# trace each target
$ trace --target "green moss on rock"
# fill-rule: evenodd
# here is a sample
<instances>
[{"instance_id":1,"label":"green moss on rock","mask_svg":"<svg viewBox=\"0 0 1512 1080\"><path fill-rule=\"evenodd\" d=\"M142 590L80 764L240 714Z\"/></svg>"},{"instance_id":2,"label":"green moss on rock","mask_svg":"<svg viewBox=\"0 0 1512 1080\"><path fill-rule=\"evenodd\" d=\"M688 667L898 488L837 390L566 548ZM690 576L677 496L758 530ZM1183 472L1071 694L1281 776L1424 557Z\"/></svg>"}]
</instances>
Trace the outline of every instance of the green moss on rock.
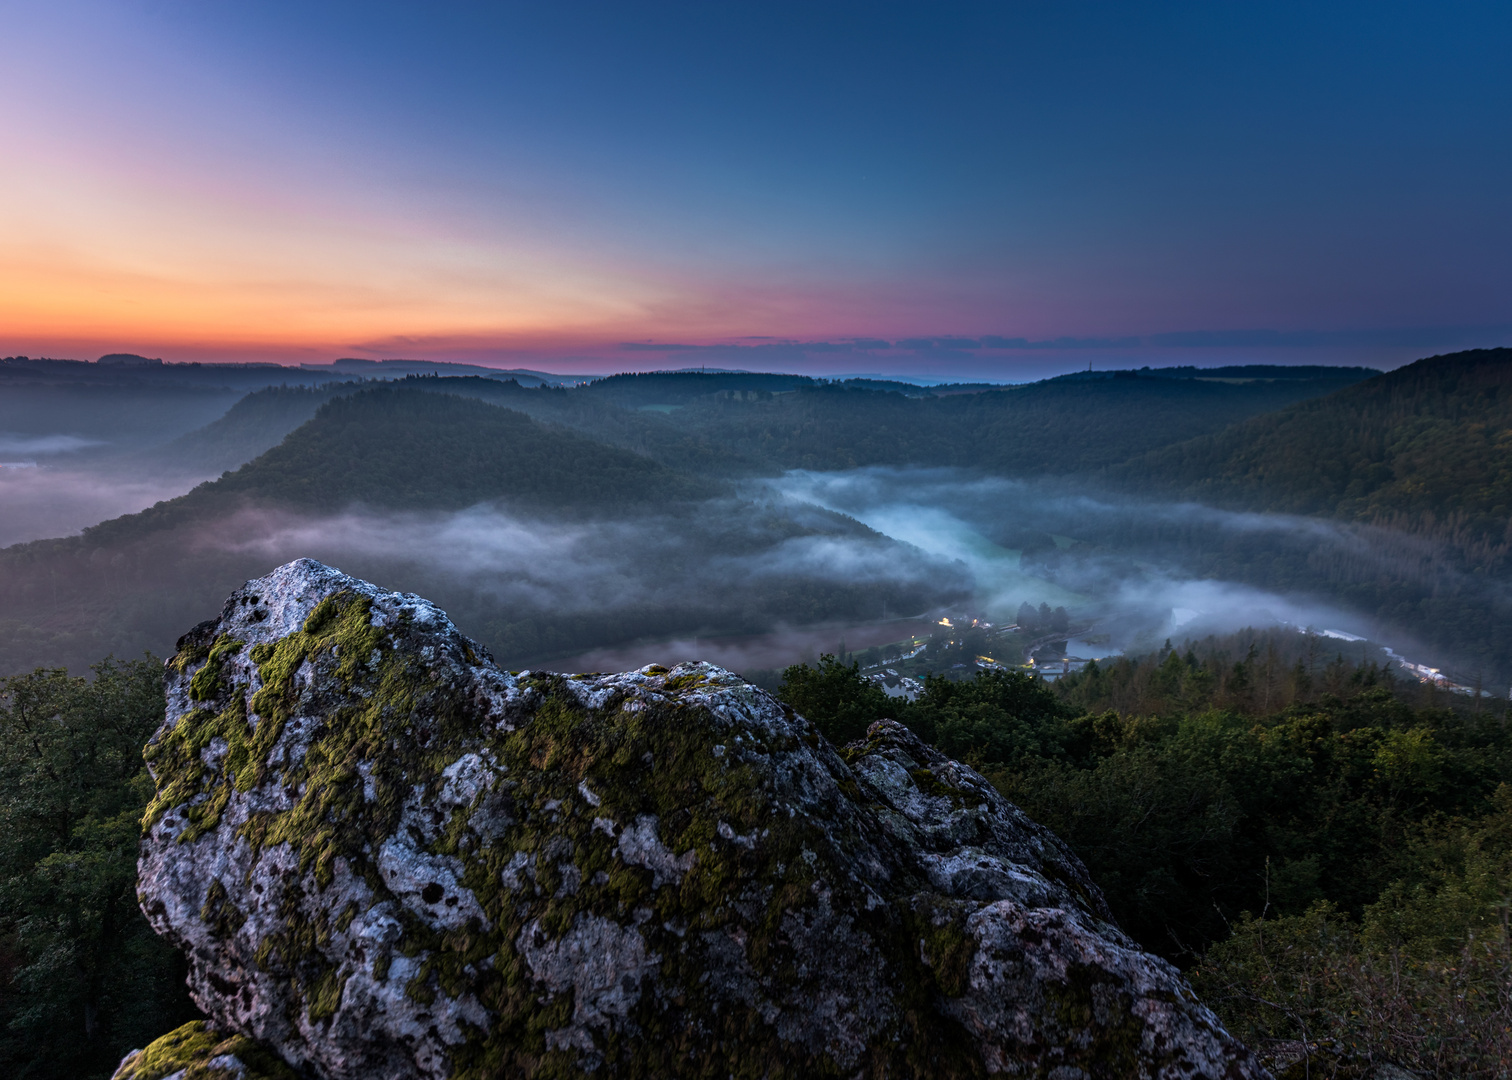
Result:
<instances>
[{"instance_id":1,"label":"green moss on rock","mask_svg":"<svg viewBox=\"0 0 1512 1080\"><path fill-rule=\"evenodd\" d=\"M184 1080L299 1080L298 1074L264 1044L237 1034L227 1034L205 1021L194 1021L171 1032L125 1058L111 1080L160 1080L182 1071Z\"/></svg>"},{"instance_id":2,"label":"green moss on rock","mask_svg":"<svg viewBox=\"0 0 1512 1080\"><path fill-rule=\"evenodd\" d=\"M219 623L196 629L169 667L170 719L148 750L159 792L145 818L142 900L155 925L188 947L195 998L224 1025L257 1034L333 1080L385 1077L884 1077L977 1078L1003 1065L1029 1077L1072 1063L1093 1075L1152 1063L1147 1043L1181 1076L1251 1076L1250 1060L1192 1000L1174 971L1141 954L1104 919L1100 896L1065 847L1005 802L979 777L884 721L841 758L805 720L725 671L698 664L600 676L501 673L434 608L301 562L234 595ZM1053 914L1054 934L1034 928Z\"/></svg>"}]
</instances>

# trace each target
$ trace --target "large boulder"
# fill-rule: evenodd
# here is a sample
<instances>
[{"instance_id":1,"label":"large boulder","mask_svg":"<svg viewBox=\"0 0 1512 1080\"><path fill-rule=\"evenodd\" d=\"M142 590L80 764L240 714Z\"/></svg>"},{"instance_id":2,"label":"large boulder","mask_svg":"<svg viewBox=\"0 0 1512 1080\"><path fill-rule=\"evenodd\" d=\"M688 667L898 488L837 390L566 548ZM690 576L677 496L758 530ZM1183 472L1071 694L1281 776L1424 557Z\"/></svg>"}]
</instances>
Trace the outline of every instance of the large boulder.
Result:
<instances>
[{"instance_id":1,"label":"large boulder","mask_svg":"<svg viewBox=\"0 0 1512 1080\"><path fill-rule=\"evenodd\" d=\"M340 1080L518 1076L861 1077L1257 1077L1265 1074L1170 967L1120 932L1078 858L968 768L945 758L890 721L874 724L865 743L836 750L788 706L707 663L594 676L501 671L429 601L380 589L304 559L236 591L219 617L186 634L168 668L168 719L146 749L158 790L144 820L139 897L156 930L187 952L191 991L217 1039L246 1036L304 1075Z\"/></svg>"}]
</instances>

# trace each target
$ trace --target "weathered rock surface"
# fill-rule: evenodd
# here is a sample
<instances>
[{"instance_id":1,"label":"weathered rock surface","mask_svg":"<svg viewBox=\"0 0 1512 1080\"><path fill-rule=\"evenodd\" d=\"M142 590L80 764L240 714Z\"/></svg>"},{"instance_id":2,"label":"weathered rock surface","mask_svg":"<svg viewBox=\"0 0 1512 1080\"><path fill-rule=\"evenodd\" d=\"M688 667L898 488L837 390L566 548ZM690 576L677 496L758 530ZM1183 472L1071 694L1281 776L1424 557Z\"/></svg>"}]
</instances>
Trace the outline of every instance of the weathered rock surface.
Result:
<instances>
[{"instance_id":1,"label":"weathered rock surface","mask_svg":"<svg viewBox=\"0 0 1512 1080\"><path fill-rule=\"evenodd\" d=\"M186 634L168 668L168 718L147 749L158 791L144 821L141 903L156 929L188 953L192 994L219 1030L256 1039L305 1076L345 1080L497 1076L900 1077L1263 1077L1171 966L1142 951L1113 925L1100 894L1075 856L966 767L941 757L891 721L873 725L867 742L836 751L800 716L730 673L703 663L586 677L500 670L435 607L302 559L238 590L218 618Z\"/></svg>"},{"instance_id":2,"label":"weathered rock surface","mask_svg":"<svg viewBox=\"0 0 1512 1080\"><path fill-rule=\"evenodd\" d=\"M154 1041L148 1048L131 1052L124 1058L114 1075L114 1080L298 1080L297 1075L264 1044L239 1034L225 1032L204 1021L194 1021Z\"/></svg>"}]
</instances>

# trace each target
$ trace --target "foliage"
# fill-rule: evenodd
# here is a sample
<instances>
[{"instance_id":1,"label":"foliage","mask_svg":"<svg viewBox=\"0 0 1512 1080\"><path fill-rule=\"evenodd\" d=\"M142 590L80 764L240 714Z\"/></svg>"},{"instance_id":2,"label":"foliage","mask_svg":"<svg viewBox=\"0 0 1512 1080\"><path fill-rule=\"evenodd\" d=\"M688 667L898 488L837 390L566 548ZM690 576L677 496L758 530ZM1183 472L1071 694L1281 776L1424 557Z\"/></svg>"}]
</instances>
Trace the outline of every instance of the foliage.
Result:
<instances>
[{"instance_id":1,"label":"foliage","mask_svg":"<svg viewBox=\"0 0 1512 1080\"><path fill-rule=\"evenodd\" d=\"M1121 482L1149 488L1176 487L1205 502L1295 513L1322 513L1360 521L1401 524L1433 520L1442 527L1460 526L1503 543L1512 506L1512 348L1470 351L1425 359L1322 398L1304 402L1152 454L1117 471Z\"/></svg>"},{"instance_id":2,"label":"foliage","mask_svg":"<svg viewBox=\"0 0 1512 1080\"><path fill-rule=\"evenodd\" d=\"M1269 905L1280 914L1299 914L1324 899L1357 916L1400 873L1402 846L1414 828L1440 814L1473 817L1487 813L1499 784L1512 776L1512 734L1501 716L1408 705L1368 669L1344 665L1338 680L1347 697L1322 694L1258 716L1255 696L1236 685L1252 658L1226 664L1228 680L1217 685L1194 677L1186 659L1172 649L1153 668L1157 677L1177 669L1194 684L1185 698L1180 682L1153 699L1163 712L1083 711L1075 706L1076 693L1048 686L1023 673L986 670L963 682L931 676L917 702L880 698L880 688L831 658L787 669L779 695L833 736L848 739L868 719L890 715L950 754L972 762L1025 811L1069 842L1087 864L1123 925L1144 944L1174 958L1188 958L1227 934L1227 921Z\"/></svg>"},{"instance_id":3,"label":"foliage","mask_svg":"<svg viewBox=\"0 0 1512 1080\"><path fill-rule=\"evenodd\" d=\"M1056 680L1052 690L1061 701L1081 712L1098 714L1113 710L1121 714L1151 715L1224 709L1246 714L1270 715L1297 704L1312 704L1329 697L1345 699L1381 686L1403 700L1412 698L1422 705L1438 705L1445 695L1413 683L1400 684L1390 669L1370 659L1372 651L1361 650L1358 661L1344 656L1343 648L1355 649L1336 640L1290 630L1245 630L1234 634L1186 642L1179 651L1168 643L1156 653L1097 660Z\"/></svg>"},{"instance_id":4,"label":"foliage","mask_svg":"<svg viewBox=\"0 0 1512 1080\"><path fill-rule=\"evenodd\" d=\"M844 469L868 466L960 466L1005 475L1063 475L1118 464L1154 449L1221 429L1226 424L1329 392L1351 382L1352 378L1237 384L1151 377L1129 372L1124 377L1085 382L1046 381L1022 387L918 399L899 394L832 385L807 387L768 397L708 397L689 403L676 416L682 427L716 433L725 447L748 458L783 468Z\"/></svg>"},{"instance_id":5,"label":"foliage","mask_svg":"<svg viewBox=\"0 0 1512 1080\"><path fill-rule=\"evenodd\" d=\"M820 656L817 667L801 664L785 668L777 696L815 724L829 740L838 746L863 738L869 725L876 720L893 715L894 704L881 687L860 675L858 663L844 664L831 653Z\"/></svg>"},{"instance_id":6,"label":"foliage","mask_svg":"<svg viewBox=\"0 0 1512 1080\"><path fill-rule=\"evenodd\" d=\"M1337 1072L1358 1076L1374 1063L1389 1061L1431 1076L1504 1077L1512 1060L1512 938L1508 924L1512 869L1512 791L1505 783L1496 792L1493 811L1479 820L1436 822L1422 828L1408 845L1402 873L1356 921L1327 901L1318 901L1299 915L1244 915L1229 938L1213 947L1193 972L1194 983L1241 1037L1258 1046L1270 1046L1293 1062L1284 1076Z\"/></svg>"},{"instance_id":7,"label":"foliage","mask_svg":"<svg viewBox=\"0 0 1512 1080\"><path fill-rule=\"evenodd\" d=\"M164 707L160 667L149 659L124 664L107 660L96 667L93 681L70 677L62 670L42 670L0 681L0 1025L0 1072L13 1077L108 1077L123 1054L195 1015L183 986L183 963L175 951L154 936L136 904L136 857L142 809L153 788L141 758L141 745L162 720Z\"/></svg>"},{"instance_id":8,"label":"foliage","mask_svg":"<svg viewBox=\"0 0 1512 1080\"><path fill-rule=\"evenodd\" d=\"M1033 758L1063 756L1076 733L1066 722L1072 714L1048 692L1043 682L1021 671L983 670L967 681L954 681L938 675L927 675L919 700L900 708L898 717L919 735L956 759L983 762L1002 762Z\"/></svg>"}]
</instances>

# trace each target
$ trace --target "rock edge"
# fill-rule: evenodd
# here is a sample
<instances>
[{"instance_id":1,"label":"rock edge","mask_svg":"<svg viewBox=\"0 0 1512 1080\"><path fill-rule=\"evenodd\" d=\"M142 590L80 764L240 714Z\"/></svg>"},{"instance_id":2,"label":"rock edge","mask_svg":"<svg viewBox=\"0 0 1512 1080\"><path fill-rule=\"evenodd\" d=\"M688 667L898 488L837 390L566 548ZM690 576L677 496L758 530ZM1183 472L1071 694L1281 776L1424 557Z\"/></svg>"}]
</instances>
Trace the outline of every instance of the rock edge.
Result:
<instances>
[{"instance_id":1,"label":"rock edge","mask_svg":"<svg viewBox=\"0 0 1512 1080\"><path fill-rule=\"evenodd\" d=\"M337 1080L507 1076L810 1076L1265 1077L1265 1071L1196 998L1177 970L1122 935L1077 857L967 767L947 759L889 720L873 725L865 741L836 752L802 716L728 672L704 663L581 676L502 671L435 606L300 559L238 589L217 619L191 630L167 665L168 715L146 751L158 790L144 820L139 892L152 926L188 954L191 993L217 1030L255 1040L300 1074Z\"/></svg>"}]
</instances>

